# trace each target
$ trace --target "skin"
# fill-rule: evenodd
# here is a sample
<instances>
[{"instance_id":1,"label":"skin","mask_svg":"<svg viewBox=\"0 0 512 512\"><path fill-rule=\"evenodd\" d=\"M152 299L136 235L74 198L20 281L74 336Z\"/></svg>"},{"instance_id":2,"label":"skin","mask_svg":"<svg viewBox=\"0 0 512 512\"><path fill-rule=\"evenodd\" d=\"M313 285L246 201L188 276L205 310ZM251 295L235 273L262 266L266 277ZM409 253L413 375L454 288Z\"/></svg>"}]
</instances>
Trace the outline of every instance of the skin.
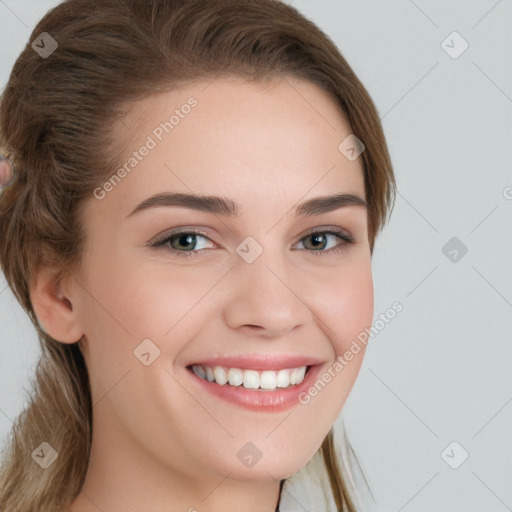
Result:
<instances>
[{"instance_id":1,"label":"skin","mask_svg":"<svg viewBox=\"0 0 512 512\"><path fill-rule=\"evenodd\" d=\"M12 179L12 171L9 162L5 160L0 160L0 190L1 192L2 188L7 187L10 183Z\"/></svg>"},{"instance_id":2,"label":"skin","mask_svg":"<svg viewBox=\"0 0 512 512\"><path fill-rule=\"evenodd\" d=\"M39 320L49 334L63 343L81 342L90 377L94 408L92 450L84 487L68 512L163 511L255 512L275 511L280 480L297 472L313 457L339 414L355 382L364 356L364 347L311 402L280 412L253 412L203 393L184 366L216 354L295 353L320 358L326 371L373 319L373 289L366 207L348 206L312 217L295 217L290 209L299 201L334 193L349 193L365 197L361 157L350 162L337 148L352 130L329 95L313 84L288 77L263 84L229 78L200 82L132 104L123 123L114 126L114 132L129 154L141 146L152 131L193 95L199 103L103 200L92 198L82 205L87 238L82 268L57 283L49 270L41 270L31 286L31 298ZM230 218L180 207L157 207L126 218L136 205L151 195L167 191L225 195L239 204L239 218ZM175 227L196 228L212 235L182 246L176 238L172 246L153 248L144 245ZM350 245L328 233L316 248L307 231L317 227L336 227L347 230L355 241ZM263 247L263 253L250 265L237 254L236 247L249 235ZM158 347L161 355L146 367L132 352L146 338ZM249 441L263 453L261 459L250 469L240 462L236 452ZM172 247L180 251L204 249L203 254L188 258L173 254ZM326 252L337 244L343 249L339 254Z\"/></svg>"}]
</instances>

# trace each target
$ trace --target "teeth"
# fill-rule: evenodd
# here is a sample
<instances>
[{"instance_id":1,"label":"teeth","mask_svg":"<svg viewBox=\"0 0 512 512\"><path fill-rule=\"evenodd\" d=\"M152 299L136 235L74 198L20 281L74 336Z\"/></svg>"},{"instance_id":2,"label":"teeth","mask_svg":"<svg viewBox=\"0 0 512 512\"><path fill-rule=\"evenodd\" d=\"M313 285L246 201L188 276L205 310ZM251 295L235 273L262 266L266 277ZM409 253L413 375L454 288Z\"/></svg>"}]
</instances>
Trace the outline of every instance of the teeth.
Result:
<instances>
[{"instance_id":1,"label":"teeth","mask_svg":"<svg viewBox=\"0 0 512 512\"><path fill-rule=\"evenodd\" d=\"M210 367L199 365L193 365L191 370L199 377L210 382L214 381L220 385L242 386L247 389L275 390L277 388L286 388L295 385L300 384L304 379L307 367L306 366L290 369L284 369L277 371L268 370L266 371L258 371L248 369L244 370L237 368L227 368L220 366Z\"/></svg>"},{"instance_id":2,"label":"teeth","mask_svg":"<svg viewBox=\"0 0 512 512\"><path fill-rule=\"evenodd\" d=\"M196 375L203 379L205 379L206 375L206 371L205 370L202 366L198 365L197 365L193 367L193 370ZM213 376L212 379L210 380L213 380Z\"/></svg>"},{"instance_id":3,"label":"teeth","mask_svg":"<svg viewBox=\"0 0 512 512\"><path fill-rule=\"evenodd\" d=\"M260 381L258 372L254 370L246 370L243 372L243 387L247 388L248 389L256 389L259 387Z\"/></svg>"},{"instance_id":4,"label":"teeth","mask_svg":"<svg viewBox=\"0 0 512 512\"><path fill-rule=\"evenodd\" d=\"M276 386L281 388L288 387L290 383L290 375L288 370L280 370L277 375L277 379Z\"/></svg>"},{"instance_id":5,"label":"teeth","mask_svg":"<svg viewBox=\"0 0 512 512\"><path fill-rule=\"evenodd\" d=\"M276 388L276 379L277 381L276 372L274 371L265 371L261 373L260 382L260 387L263 389L268 389L272 390Z\"/></svg>"},{"instance_id":6,"label":"teeth","mask_svg":"<svg viewBox=\"0 0 512 512\"><path fill-rule=\"evenodd\" d=\"M228 372L228 376L229 384L233 386L240 386L243 382L243 375L241 371L237 369L233 368L230 368Z\"/></svg>"},{"instance_id":7,"label":"teeth","mask_svg":"<svg viewBox=\"0 0 512 512\"><path fill-rule=\"evenodd\" d=\"M218 384L222 385L226 384L228 380L226 372L224 368L222 367L216 366L213 371L213 374L215 378L215 380Z\"/></svg>"},{"instance_id":8,"label":"teeth","mask_svg":"<svg viewBox=\"0 0 512 512\"><path fill-rule=\"evenodd\" d=\"M305 367L301 367L301 368L294 369L290 376L290 384L292 385L299 384L304 379L305 373Z\"/></svg>"}]
</instances>

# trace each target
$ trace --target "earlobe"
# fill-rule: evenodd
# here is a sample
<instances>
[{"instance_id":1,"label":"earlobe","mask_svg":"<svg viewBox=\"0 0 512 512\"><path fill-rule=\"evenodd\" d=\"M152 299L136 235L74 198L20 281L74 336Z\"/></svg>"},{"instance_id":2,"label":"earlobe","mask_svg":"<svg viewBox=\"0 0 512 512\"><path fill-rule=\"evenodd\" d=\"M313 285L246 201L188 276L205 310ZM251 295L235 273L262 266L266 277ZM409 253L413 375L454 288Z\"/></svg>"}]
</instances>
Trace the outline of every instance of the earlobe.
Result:
<instances>
[{"instance_id":1,"label":"earlobe","mask_svg":"<svg viewBox=\"0 0 512 512\"><path fill-rule=\"evenodd\" d=\"M41 328L50 336L56 340L65 343L74 343L80 340L83 334L79 321L76 310L73 309L72 301L66 295L63 289L63 281L57 282L54 273L47 269L40 270L30 286L30 299Z\"/></svg>"}]
</instances>

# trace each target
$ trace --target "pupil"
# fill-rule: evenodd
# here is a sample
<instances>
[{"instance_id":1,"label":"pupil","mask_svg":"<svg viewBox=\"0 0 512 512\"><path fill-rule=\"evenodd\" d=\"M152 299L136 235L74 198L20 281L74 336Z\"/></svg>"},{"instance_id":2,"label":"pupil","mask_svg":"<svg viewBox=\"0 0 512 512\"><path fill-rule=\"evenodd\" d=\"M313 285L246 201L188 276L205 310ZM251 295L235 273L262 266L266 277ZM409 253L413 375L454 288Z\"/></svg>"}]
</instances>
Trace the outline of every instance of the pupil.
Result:
<instances>
[{"instance_id":1,"label":"pupil","mask_svg":"<svg viewBox=\"0 0 512 512\"><path fill-rule=\"evenodd\" d=\"M313 236L312 234L312 239L317 241L313 245L316 247L318 245L318 239L324 238L323 237L323 235L318 234L314 234ZM322 243L320 240L320 245L322 245Z\"/></svg>"},{"instance_id":2,"label":"pupil","mask_svg":"<svg viewBox=\"0 0 512 512\"><path fill-rule=\"evenodd\" d=\"M182 243L183 240L187 240L186 241L183 245L191 244L194 242L190 240L193 240L195 237L195 235L187 234L189 235L182 235L179 239L180 246Z\"/></svg>"}]
</instances>

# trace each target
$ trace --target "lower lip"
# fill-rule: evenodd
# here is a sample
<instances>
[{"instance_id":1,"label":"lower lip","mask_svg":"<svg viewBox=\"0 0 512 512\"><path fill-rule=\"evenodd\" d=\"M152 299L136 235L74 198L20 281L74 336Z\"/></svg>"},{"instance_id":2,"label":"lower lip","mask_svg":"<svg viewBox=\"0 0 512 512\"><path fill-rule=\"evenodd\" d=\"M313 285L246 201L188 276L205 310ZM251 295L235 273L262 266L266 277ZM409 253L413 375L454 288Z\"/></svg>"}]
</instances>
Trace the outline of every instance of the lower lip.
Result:
<instances>
[{"instance_id":1,"label":"lower lip","mask_svg":"<svg viewBox=\"0 0 512 512\"><path fill-rule=\"evenodd\" d=\"M299 394L306 392L315 380L321 369L321 365L316 365L311 367L300 384L287 388L276 388L276 390L261 390L247 389L242 386L221 385L198 377L191 369L187 368L194 380L207 392L223 400L246 408L255 411L275 412L287 410L301 403L299 400Z\"/></svg>"}]
</instances>

